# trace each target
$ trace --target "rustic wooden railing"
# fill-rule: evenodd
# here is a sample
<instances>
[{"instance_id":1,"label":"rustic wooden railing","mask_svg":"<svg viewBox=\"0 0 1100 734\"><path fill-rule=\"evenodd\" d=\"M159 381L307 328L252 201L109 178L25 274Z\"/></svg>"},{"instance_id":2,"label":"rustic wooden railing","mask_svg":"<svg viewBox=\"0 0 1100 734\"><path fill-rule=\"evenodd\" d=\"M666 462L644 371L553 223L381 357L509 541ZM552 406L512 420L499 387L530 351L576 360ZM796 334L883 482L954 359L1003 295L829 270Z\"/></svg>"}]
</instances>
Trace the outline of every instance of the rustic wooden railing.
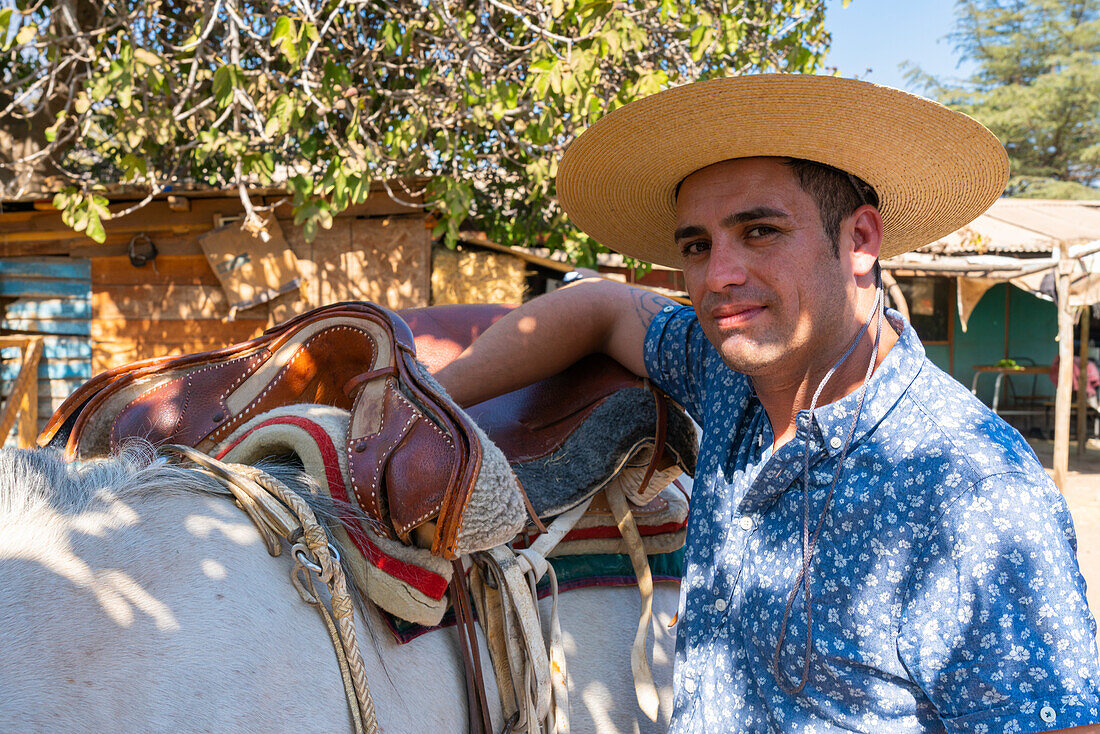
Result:
<instances>
[{"instance_id":1,"label":"rustic wooden railing","mask_svg":"<svg viewBox=\"0 0 1100 734\"><path fill-rule=\"evenodd\" d=\"M22 351L21 368L14 382L13 387L0 414L0 445L4 444L18 418L18 445L21 449L34 447L37 433L38 407L38 366L43 350L43 338L36 336L0 336L0 348L19 347Z\"/></svg>"}]
</instances>

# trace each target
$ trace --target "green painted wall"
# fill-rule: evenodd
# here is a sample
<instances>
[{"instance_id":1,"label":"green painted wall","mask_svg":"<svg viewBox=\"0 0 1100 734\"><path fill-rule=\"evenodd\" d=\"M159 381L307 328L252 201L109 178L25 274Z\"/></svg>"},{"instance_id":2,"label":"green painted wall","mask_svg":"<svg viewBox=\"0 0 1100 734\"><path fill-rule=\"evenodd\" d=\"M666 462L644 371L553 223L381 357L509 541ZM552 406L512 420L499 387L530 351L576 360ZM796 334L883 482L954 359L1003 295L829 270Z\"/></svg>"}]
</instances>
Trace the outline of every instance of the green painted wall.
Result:
<instances>
[{"instance_id":1,"label":"green painted wall","mask_svg":"<svg viewBox=\"0 0 1100 734\"><path fill-rule=\"evenodd\" d=\"M974 376L973 366L993 364L1005 357L1005 341L1004 326L1006 290L1011 287L1008 356L1021 364L1049 365L1057 354L1057 312L1055 304L1008 285L997 285L986 292L975 308L968 322L968 329L964 334L959 317L955 314L954 349L954 371L949 370L950 358L948 346L935 344L926 346L927 353L933 363L952 374L969 389ZM1022 375L1011 378L1017 393L1054 396L1054 386L1046 375ZM988 405L991 401L995 375L987 374L980 378L978 396Z\"/></svg>"}]
</instances>

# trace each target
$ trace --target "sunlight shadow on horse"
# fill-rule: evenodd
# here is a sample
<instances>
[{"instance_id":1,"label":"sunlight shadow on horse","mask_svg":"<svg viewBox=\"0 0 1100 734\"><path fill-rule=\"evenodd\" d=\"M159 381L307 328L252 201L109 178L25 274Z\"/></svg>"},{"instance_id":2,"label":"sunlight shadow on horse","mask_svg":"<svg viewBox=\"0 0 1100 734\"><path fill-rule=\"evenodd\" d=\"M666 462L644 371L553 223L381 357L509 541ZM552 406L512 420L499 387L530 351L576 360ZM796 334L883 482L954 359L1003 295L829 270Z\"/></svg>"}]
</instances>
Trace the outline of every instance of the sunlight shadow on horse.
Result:
<instances>
[{"instance_id":1,"label":"sunlight shadow on horse","mask_svg":"<svg viewBox=\"0 0 1100 734\"><path fill-rule=\"evenodd\" d=\"M228 509L235 517L224 519L207 514L192 514L183 519L183 525L189 534L200 540L209 541L214 533L218 533L228 540L238 545L262 545L262 541L253 526L242 513L225 500L219 498L208 500L206 504L216 512Z\"/></svg>"},{"instance_id":2,"label":"sunlight shadow on horse","mask_svg":"<svg viewBox=\"0 0 1100 734\"><path fill-rule=\"evenodd\" d=\"M347 724L342 685L330 642L313 609L302 603L288 578L288 554L272 559L246 518L226 499L210 496L212 482L157 460L151 451L128 464L125 458L67 464L57 452L0 452L0 608L0 690L0 731L28 730L65 732L174 730L185 718L193 731L287 731L308 719L317 731L343 731ZM629 670L629 652L638 613L637 589L607 587L572 590L560 600L571 682L575 733L662 731L667 724L639 720ZM465 722L463 671L452 629L399 645L385 632L380 615L369 607L359 632L370 681L386 732L459 731ZM673 585L657 584L653 653L658 680L670 682L673 638L665 627L678 598ZM490 700L499 701L490 670Z\"/></svg>"},{"instance_id":3,"label":"sunlight shadow on horse","mask_svg":"<svg viewBox=\"0 0 1100 734\"><path fill-rule=\"evenodd\" d=\"M4 508L12 513L9 518L0 518L3 542L0 546L0 557L36 563L65 580L74 587L85 589L93 594L106 615L119 626L128 627L134 623L136 611L146 614L160 630L178 630L178 622L168 607L146 591L132 575L118 568L95 568L80 555L78 549L82 537L89 536L103 541L134 528L141 523L141 515L111 490L99 489L83 499L43 494L20 503L9 497Z\"/></svg>"},{"instance_id":4,"label":"sunlight shadow on horse","mask_svg":"<svg viewBox=\"0 0 1100 734\"><path fill-rule=\"evenodd\" d=\"M43 569L68 583L70 591L83 590L92 596L106 617L119 627L131 628L142 614L160 631L178 631L181 624L171 608L153 594L142 583L149 578L148 570L128 568L136 548L150 529L144 514L154 517L163 499L152 499L140 475L148 469L149 455L138 449L130 464L124 457L116 466L103 462L89 462L79 465L67 464L53 451L4 451L0 457L0 557L11 571L23 562L37 565L41 570L16 572L12 578L34 579L36 587L45 592L52 584L40 574ZM191 514L184 520L197 538L206 539L215 531L238 545L258 545L262 543L252 527L222 498L207 498L208 514ZM202 563L203 574L214 579L226 578L225 567L209 558ZM180 483L167 485L177 496L195 489ZM65 593L55 585L53 595Z\"/></svg>"}]
</instances>

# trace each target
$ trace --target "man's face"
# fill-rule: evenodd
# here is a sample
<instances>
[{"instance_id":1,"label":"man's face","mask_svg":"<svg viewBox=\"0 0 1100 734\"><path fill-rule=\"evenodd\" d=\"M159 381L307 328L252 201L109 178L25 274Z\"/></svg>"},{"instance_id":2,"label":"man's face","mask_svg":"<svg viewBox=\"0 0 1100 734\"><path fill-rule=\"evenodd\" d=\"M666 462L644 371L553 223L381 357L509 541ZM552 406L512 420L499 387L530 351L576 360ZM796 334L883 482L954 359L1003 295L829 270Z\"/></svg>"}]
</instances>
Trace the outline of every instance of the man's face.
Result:
<instances>
[{"instance_id":1,"label":"man's face","mask_svg":"<svg viewBox=\"0 0 1100 734\"><path fill-rule=\"evenodd\" d=\"M800 187L793 171L778 158L745 158L718 163L695 172L683 181L678 195L676 242L680 249L687 288L704 331L731 369L756 377L769 375L798 381L812 364L837 357L836 346L849 340L856 290L849 253L843 245L838 259L824 230L816 201Z\"/></svg>"}]
</instances>

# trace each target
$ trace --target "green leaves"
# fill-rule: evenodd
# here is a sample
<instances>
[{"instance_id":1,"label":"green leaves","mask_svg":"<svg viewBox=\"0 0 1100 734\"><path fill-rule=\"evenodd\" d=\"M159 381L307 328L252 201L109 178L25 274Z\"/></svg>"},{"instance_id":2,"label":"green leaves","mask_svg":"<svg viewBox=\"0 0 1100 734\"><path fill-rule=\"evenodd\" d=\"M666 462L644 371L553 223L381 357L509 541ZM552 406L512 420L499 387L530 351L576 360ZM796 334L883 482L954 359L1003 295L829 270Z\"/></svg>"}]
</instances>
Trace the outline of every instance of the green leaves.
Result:
<instances>
[{"instance_id":1,"label":"green leaves","mask_svg":"<svg viewBox=\"0 0 1100 734\"><path fill-rule=\"evenodd\" d=\"M244 75L240 67L234 64L230 64L219 67L214 73L212 89L215 100L220 108L227 106L233 99L234 90L244 85Z\"/></svg>"},{"instance_id":2,"label":"green leaves","mask_svg":"<svg viewBox=\"0 0 1100 734\"><path fill-rule=\"evenodd\" d=\"M292 16L280 15L274 23L269 40L269 45L277 50L292 69L296 68L308 52L309 47L314 43L321 40L317 27L312 23Z\"/></svg>"},{"instance_id":3,"label":"green leaves","mask_svg":"<svg viewBox=\"0 0 1100 734\"><path fill-rule=\"evenodd\" d=\"M18 20L12 8L0 9L0 51L8 51L14 43L15 39L10 32L14 21Z\"/></svg>"},{"instance_id":4,"label":"green leaves","mask_svg":"<svg viewBox=\"0 0 1100 734\"><path fill-rule=\"evenodd\" d=\"M331 205L325 200L314 198L293 209L295 225L302 226L304 235L307 241L312 241L316 236L318 228L330 229L333 221Z\"/></svg>"},{"instance_id":5,"label":"green leaves","mask_svg":"<svg viewBox=\"0 0 1100 734\"><path fill-rule=\"evenodd\" d=\"M429 187L430 198L435 202L439 223L433 228L432 237L441 237L446 245L453 248L457 243L460 226L468 216L473 197L473 186L468 182L446 177L438 177L432 181Z\"/></svg>"},{"instance_id":6,"label":"green leaves","mask_svg":"<svg viewBox=\"0 0 1100 734\"><path fill-rule=\"evenodd\" d=\"M53 206L62 212L62 221L77 232L83 231L89 237L101 245L107 237L102 222L110 217L107 199L99 194L83 192L71 186L62 189L53 199Z\"/></svg>"},{"instance_id":7,"label":"green leaves","mask_svg":"<svg viewBox=\"0 0 1100 734\"><path fill-rule=\"evenodd\" d=\"M57 139L58 131L66 119L66 114L65 110L62 110L57 113L56 122L44 131L44 136L48 142L53 142Z\"/></svg>"},{"instance_id":8,"label":"green leaves","mask_svg":"<svg viewBox=\"0 0 1100 734\"><path fill-rule=\"evenodd\" d=\"M284 93L276 97L270 108L264 130L266 137L281 136L287 134L290 130L294 116L295 108L294 102L288 94Z\"/></svg>"},{"instance_id":9,"label":"green leaves","mask_svg":"<svg viewBox=\"0 0 1100 734\"><path fill-rule=\"evenodd\" d=\"M298 63L297 36L294 20L286 16L280 16L274 24L270 39L270 45L280 51L287 60L293 65Z\"/></svg>"},{"instance_id":10,"label":"green leaves","mask_svg":"<svg viewBox=\"0 0 1100 734\"><path fill-rule=\"evenodd\" d=\"M72 224L95 238L101 232L106 203L88 192L87 180L167 185L186 180L226 189L242 184L286 189L303 232L311 239L343 210L367 200L372 181L385 180L398 197L425 203L439 220L436 235L453 244L464 226L498 240L564 249L576 261L592 262L600 246L573 228L556 203L555 176L562 150L588 125L628 102L692 80L724 75L735 69L813 71L825 48L823 0L750 0L733 12L720 0L659 0L624 4L614 0L523 0L521 15L493 3L312 3L308 16L300 3L234 3L235 12L209 17L205 3L154 3L102 4L102 23L77 39L64 36L49 16L50 3L0 8L0 37L13 45L0 53L11 94L27 93L27 104L36 104L44 75L56 74L55 90L68 90L67 79L80 79L74 100L53 99L45 131L47 152L58 170L73 171L74 188L63 196L60 207Z\"/></svg>"}]
</instances>

